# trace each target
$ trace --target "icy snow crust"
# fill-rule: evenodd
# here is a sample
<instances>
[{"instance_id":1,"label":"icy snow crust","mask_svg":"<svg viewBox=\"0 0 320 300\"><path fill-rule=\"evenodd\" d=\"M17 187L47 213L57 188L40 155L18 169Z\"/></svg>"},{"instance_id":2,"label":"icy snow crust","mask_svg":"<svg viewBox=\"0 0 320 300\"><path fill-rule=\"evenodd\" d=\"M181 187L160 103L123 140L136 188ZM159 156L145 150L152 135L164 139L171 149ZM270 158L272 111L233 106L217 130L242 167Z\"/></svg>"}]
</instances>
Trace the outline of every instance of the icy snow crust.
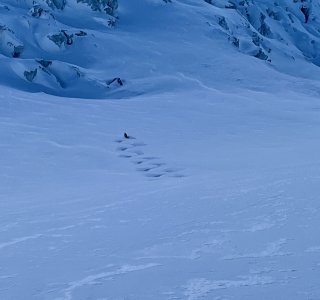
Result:
<instances>
[{"instance_id":1,"label":"icy snow crust","mask_svg":"<svg viewBox=\"0 0 320 300\"><path fill-rule=\"evenodd\" d=\"M59 1L34 3L21 1L0 1L0 52L0 300L167 300L180 299L195 300L320 299L320 213L319 196L320 136L319 69L317 61L317 2L260 2L172 1L122 0L112 14L93 9L85 3ZM310 15L306 24L300 5L309 5ZM32 16L42 10L30 8L38 4L44 9L39 18ZM309 39L314 41L315 48L307 47ZM256 17L247 17L246 8ZM129 139L122 138L125 131L129 133ZM276 21L274 14L282 16Z\"/></svg>"}]
</instances>

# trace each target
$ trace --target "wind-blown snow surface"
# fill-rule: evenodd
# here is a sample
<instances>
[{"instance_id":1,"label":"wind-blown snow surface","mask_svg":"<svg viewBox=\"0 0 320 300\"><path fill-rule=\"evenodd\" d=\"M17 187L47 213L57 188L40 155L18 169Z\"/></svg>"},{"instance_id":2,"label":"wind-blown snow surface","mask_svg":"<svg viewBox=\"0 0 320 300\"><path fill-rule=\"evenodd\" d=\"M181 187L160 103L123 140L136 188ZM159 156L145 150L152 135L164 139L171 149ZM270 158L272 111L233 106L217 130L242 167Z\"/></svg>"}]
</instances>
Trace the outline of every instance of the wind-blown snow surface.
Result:
<instances>
[{"instance_id":1,"label":"wind-blown snow surface","mask_svg":"<svg viewBox=\"0 0 320 300\"><path fill-rule=\"evenodd\" d=\"M14 66L23 66L34 59L34 52L24 52L20 58L1 56L0 135L0 300L63 300L223 299L311 299L320 299L320 237L318 231L320 220L319 190L320 182L320 135L319 70L315 61L307 59L291 44L296 60L279 59L284 52L282 47L269 62L257 58L230 43L228 36L209 20L218 9L221 15L228 11L208 3L188 0L169 3L142 0L122 1L119 5L119 22L116 28L103 30L98 21L92 29L99 41L96 52L85 59L80 54L86 47L73 50L81 56L67 56L67 48L53 58L48 51L36 52L51 56L37 58L58 60L63 65L74 64L83 69L84 80L64 87L46 88L44 80L37 85L13 74ZM109 79L115 77L124 78L124 86L106 90L92 88L102 78ZM55 95L96 98L101 100L67 98L29 91L44 91ZM101 50L106 34L114 43ZM124 130L133 138L122 139ZM92 75L96 79L86 81Z\"/></svg>"},{"instance_id":2,"label":"wind-blown snow surface","mask_svg":"<svg viewBox=\"0 0 320 300\"><path fill-rule=\"evenodd\" d=\"M1 217L0 254L0 299L305 299L320 299L319 277L320 273L319 198L320 105L317 99L300 94L284 93L275 95L259 92L243 92L236 95L213 90L203 90L136 98L126 101L79 100L49 97L42 94L28 94L2 88L1 102L1 149L0 213ZM121 140L123 130L128 130L135 139Z\"/></svg>"}]
</instances>

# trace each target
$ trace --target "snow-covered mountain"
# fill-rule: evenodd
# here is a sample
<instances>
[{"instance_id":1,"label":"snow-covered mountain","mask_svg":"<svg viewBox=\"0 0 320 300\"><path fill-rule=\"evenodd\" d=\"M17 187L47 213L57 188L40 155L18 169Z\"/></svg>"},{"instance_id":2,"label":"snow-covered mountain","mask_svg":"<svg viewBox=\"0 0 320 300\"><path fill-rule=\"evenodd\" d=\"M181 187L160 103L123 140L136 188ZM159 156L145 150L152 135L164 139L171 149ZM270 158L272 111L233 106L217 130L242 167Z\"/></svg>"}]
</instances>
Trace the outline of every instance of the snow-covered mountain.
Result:
<instances>
[{"instance_id":1,"label":"snow-covered mountain","mask_svg":"<svg viewBox=\"0 0 320 300\"><path fill-rule=\"evenodd\" d=\"M268 0L262 1L184 0L0 0L0 300L258 300L320 300L320 237L318 231L320 223L319 189L320 183L320 120L319 1Z\"/></svg>"},{"instance_id":2,"label":"snow-covered mountain","mask_svg":"<svg viewBox=\"0 0 320 300\"><path fill-rule=\"evenodd\" d=\"M241 81L257 86L254 71L247 70L250 65L258 66L261 70L259 84L271 77L281 77L285 74L299 78L313 79L319 75L319 46L320 40L319 23L319 3L315 1L248 1L200 0L174 1L152 0L118 1L62 0L58 1L48 0L37 1L25 0L1 0L0 37L1 83L28 91L43 91L54 95L90 98L117 97L124 97L162 90L170 91L179 87L185 89L183 82L188 77L193 85L198 80L212 86L218 87L231 79ZM221 77L221 70L226 74ZM225 72L225 67L230 69ZM253 58L261 60L257 62Z\"/></svg>"}]
</instances>

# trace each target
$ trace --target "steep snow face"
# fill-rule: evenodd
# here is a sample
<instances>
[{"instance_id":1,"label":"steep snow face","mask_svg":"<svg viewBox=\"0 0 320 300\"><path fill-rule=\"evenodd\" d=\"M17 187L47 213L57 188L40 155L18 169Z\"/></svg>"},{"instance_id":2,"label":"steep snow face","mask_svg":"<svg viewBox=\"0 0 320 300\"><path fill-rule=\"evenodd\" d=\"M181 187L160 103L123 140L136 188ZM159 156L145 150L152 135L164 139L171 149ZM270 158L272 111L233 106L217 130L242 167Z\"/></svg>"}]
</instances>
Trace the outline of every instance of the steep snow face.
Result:
<instances>
[{"instance_id":1,"label":"steep snow face","mask_svg":"<svg viewBox=\"0 0 320 300\"><path fill-rule=\"evenodd\" d=\"M320 5L318 1L304 0L259 1L247 0L242 1L204 0L217 8L217 22L228 37L231 43L242 52L270 62L276 60L276 66L280 66L278 60L284 60L286 64L297 59L302 58L319 66L320 32L320 22L319 17Z\"/></svg>"},{"instance_id":2,"label":"steep snow face","mask_svg":"<svg viewBox=\"0 0 320 300\"><path fill-rule=\"evenodd\" d=\"M269 79L273 78L292 86L292 81L298 90L302 88L317 92L319 83L313 80L320 75L319 42L320 44L319 3L308 1L277 1L177 0L173 1L155 0L96 0L43 0L35 2L30 0L18 1L0 0L0 83L20 89L35 92L40 91L61 96L90 98L123 97L166 91L184 90L194 86L205 86L218 89L239 87L264 89L269 86Z\"/></svg>"}]
</instances>

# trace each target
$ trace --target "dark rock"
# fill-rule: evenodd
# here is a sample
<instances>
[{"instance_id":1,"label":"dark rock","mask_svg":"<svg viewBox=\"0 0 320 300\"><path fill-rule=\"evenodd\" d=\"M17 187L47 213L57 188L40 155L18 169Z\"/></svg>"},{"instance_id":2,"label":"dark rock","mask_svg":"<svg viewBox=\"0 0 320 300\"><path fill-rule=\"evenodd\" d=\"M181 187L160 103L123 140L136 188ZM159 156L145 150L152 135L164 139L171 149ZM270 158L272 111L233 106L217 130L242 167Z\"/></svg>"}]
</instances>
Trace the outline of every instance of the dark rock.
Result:
<instances>
[{"instance_id":1,"label":"dark rock","mask_svg":"<svg viewBox=\"0 0 320 300\"><path fill-rule=\"evenodd\" d=\"M264 53L262 49L260 48L257 54L255 55L254 56L259 59L263 60L267 60L268 58L268 56Z\"/></svg>"},{"instance_id":2,"label":"dark rock","mask_svg":"<svg viewBox=\"0 0 320 300\"><path fill-rule=\"evenodd\" d=\"M23 52L24 48L23 46L19 45L18 46L14 46L14 50L12 54L13 57L16 58L20 57L22 52Z\"/></svg>"},{"instance_id":3,"label":"dark rock","mask_svg":"<svg viewBox=\"0 0 320 300\"><path fill-rule=\"evenodd\" d=\"M256 32L253 32L252 35L252 41L256 46L260 46L263 40Z\"/></svg>"},{"instance_id":4,"label":"dark rock","mask_svg":"<svg viewBox=\"0 0 320 300\"><path fill-rule=\"evenodd\" d=\"M308 7L304 6L303 5L300 9L300 10L303 14L305 18L305 23L307 23L309 19L310 13L310 9Z\"/></svg>"},{"instance_id":5,"label":"dark rock","mask_svg":"<svg viewBox=\"0 0 320 300\"><path fill-rule=\"evenodd\" d=\"M79 2L88 4L91 8L92 10L97 11L104 11L108 14L112 16L116 15L115 14L115 12L118 7L118 1L116 0L77 0L78 4Z\"/></svg>"},{"instance_id":6,"label":"dark rock","mask_svg":"<svg viewBox=\"0 0 320 300\"><path fill-rule=\"evenodd\" d=\"M52 61L46 60L36 60L36 62L37 62L42 66L45 68L48 68L51 64L52 66Z\"/></svg>"},{"instance_id":7,"label":"dark rock","mask_svg":"<svg viewBox=\"0 0 320 300\"><path fill-rule=\"evenodd\" d=\"M80 37L87 36L87 33L83 31L78 31L80 32L76 32L75 35L78 36L82 36Z\"/></svg>"},{"instance_id":8,"label":"dark rock","mask_svg":"<svg viewBox=\"0 0 320 300\"><path fill-rule=\"evenodd\" d=\"M73 34L71 34L69 35L65 30L61 30L60 33L51 35L52 36L48 36L49 39L54 42L57 46L61 47L63 44L66 45L72 45L73 43Z\"/></svg>"},{"instance_id":9,"label":"dark rock","mask_svg":"<svg viewBox=\"0 0 320 300\"><path fill-rule=\"evenodd\" d=\"M32 17L39 18L42 16L45 11L40 5L36 5L34 6L30 9L30 13Z\"/></svg>"},{"instance_id":10,"label":"dark rock","mask_svg":"<svg viewBox=\"0 0 320 300\"><path fill-rule=\"evenodd\" d=\"M119 77L115 77L117 78L114 78L110 80L109 80L105 83L109 86L117 85L119 86L123 86L123 82Z\"/></svg>"},{"instance_id":11,"label":"dark rock","mask_svg":"<svg viewBox=\"0 0 320 300\"><path fill-rule=\"evenodd\" d=\"M39 70L35 69L30 71L25 71L24 74L25 78L30 82L32 82L36 76L37 75L37 71Z\"/></svg>"},{"instance_id":12,"label":"dark rock","mask_svg":"<svg viewBox=\"0 0 320 300\"><path fill-rule=\"evenodd\" d=\"M265 23L266 16L265 15L261 13L260 16L260 22L261 24L259 28L258 27L258 32L264 36L268 37L272 37L272 33L269 26Z\"/></svg>"},{"instance_id":13,"label":"dark rock","mask_svg":"<svg viewBox=\"0 0 320 300\"><path fill-rule=\"evenodd\" d=\"M233 36L231 36L230 35L229 40L235 47L239 48L240 44L240 43L239 39Z\"/></svg>"},{"instance_id":14,"label":"dark rock","mask_svg":"<svg viewBox=\"0 0 320 300\"><path fill-rule=\"evenodd\" d=\"M46 0L47 5L53 9L56 9L63 10L66 4L66 0Z\"/></svg>"},{"instance_id":15,"label":"dark rock","mask_svg":"<svg viewBox=\"0 0 320 300\"><path fill-rule=\"evenodd\" d=\"M226 21L225 17L221 16L219 16L218 23L222 28L228 31L229 29L229 27Z\"/></svg>"}]
</instances>

